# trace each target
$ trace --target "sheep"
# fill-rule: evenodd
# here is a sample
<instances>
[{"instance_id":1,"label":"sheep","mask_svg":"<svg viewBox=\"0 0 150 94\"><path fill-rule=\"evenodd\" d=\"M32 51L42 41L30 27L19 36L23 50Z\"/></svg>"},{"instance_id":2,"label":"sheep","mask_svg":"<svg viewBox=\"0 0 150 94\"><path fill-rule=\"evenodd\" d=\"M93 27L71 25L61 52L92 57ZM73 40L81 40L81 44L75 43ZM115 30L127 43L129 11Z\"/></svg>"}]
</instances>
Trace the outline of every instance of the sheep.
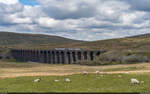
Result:
<instances>
[{"instance_id":1,"label":"sheep","mask_svg":"<svg viewBox=\"0 0 150 94\"><path fill-rule=\"evenodd\" d=\"M141 84L144 84L144 81L141 81Z\"/></svg>"},{"instance_id":2,"label":"sheep","mask_svg":"<svg viewBox=\"0 0 150 94\"><path fill-rule=\"evenodd\" d=\"M131 84L139 84L139 81L137 79L133 78L131 80Z\"/></svg>"},{"instance_id":3,"label":"sheep","mask_svg":"<svg viewBox=\"0 0 150 94\"><path fill-rule=\"evenodd\" d=\"M117 76L121 78L123 76L119 75Z\"/></svg>"},{"instance_id":4,"label":"sheep","mask_svg":"<svg viewBox=\"0 0 150 94\"><path fill-rule=\"evenodd\" d=\"M59 82L59 80L54 80L55 82Z\"/></svg>"},{"instance_id":5,"label":"sheep","mask_svg":"<svg viewBox=\"0 0 150 94\"><path fill-rule=\"evenodd\" d=\"M41 78L37 78L39 79L35 79L34 82L40 82L41 80Z\"/></svg>"},{"instance_id":6,"label":"sheep","mask_svg":"<svg viewBox=\"0 0 150 94\"><path fill-rule=\"evenodd\" d=\"M89 73L87 71L83 71L83 74L87 75Z\"/></svg>"},{"instance_id":7,"label":"sheep","mask_svg":"<svg viewBox=\"0 0 150 94\"><path fill-rule=\"evenodd\" d=\"M98 71L94 72L97 74L100 72Z\"/></svg>"},{"instance_id":8,"label":"sheep","mask_svg":"<svg viewBox=\"0 0 150 94\"><path fill-rule=\"evenodd\" d=\"M64 79L67 81L65 82L70 82L70 79L68 78Z\"/></svg>"},{"instance_id":9,"label":"sheep","mask_svg":"<svg viewBox=\"0 0 150 94\"><path fill-rule=\"evenodd\" d=\"M124 72L124 74L129 74L129 72Z\"/></svg>"}]
</instances>

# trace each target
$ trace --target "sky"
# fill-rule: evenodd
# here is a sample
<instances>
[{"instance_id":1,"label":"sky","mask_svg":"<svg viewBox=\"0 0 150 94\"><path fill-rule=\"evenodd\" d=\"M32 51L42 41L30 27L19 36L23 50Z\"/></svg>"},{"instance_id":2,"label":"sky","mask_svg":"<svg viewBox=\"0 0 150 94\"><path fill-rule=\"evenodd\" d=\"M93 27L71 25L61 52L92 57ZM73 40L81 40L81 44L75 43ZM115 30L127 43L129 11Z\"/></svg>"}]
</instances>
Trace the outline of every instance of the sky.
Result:
<instances>
[{"instance_id":1,"label":"sky","mask_svg":"<svg viewBox=\"0 0 150 94\"><path fill-rule=\"evenodd\" d=\"M14 32L23 33L29 33L42 34L55 35L69 38L73 39L91 41L107 39L124 37L137 35L142 34L150 33L150 0L0 0L0 31Z\"/></svg>"}]
</instances>

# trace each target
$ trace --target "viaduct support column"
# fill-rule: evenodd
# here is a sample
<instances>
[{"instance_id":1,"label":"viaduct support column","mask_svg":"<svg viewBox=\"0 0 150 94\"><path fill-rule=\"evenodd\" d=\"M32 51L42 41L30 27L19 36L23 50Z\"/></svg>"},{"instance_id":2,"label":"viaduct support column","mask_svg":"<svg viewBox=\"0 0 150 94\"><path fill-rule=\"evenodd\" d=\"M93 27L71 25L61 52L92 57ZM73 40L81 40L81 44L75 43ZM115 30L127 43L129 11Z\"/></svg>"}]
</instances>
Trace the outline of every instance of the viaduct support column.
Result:
<instances>
[{"instance_id":1,"label":"viaduct support column","mask_svg":"<svg viewBox=\"0 0 150 94\"><path fill-rule=\"evenodd\" d=\"M54 64L55 64L59 63L57 61L57 54L55 50L54 53Z\"/></svg>"},{"instance_id":2,"label":"viaduct support column","mask_svg":"<svg viewBox=\"0 0 150 94\"><path fill-rule=\"evenodd\" d=\"M84 51L81 51L81 61L84 60Z\"/></svg>"},{"instance_id":3,"label":"viaduct support column","mask_svg":"<svg viewBox=\"0 0 150 94\"><path fill-rule=\"evenodd\" d=\"M73 54L71 50L70 53L70 64L73 64L74 60L73 62Z\"/></svg>"}]
</instances>

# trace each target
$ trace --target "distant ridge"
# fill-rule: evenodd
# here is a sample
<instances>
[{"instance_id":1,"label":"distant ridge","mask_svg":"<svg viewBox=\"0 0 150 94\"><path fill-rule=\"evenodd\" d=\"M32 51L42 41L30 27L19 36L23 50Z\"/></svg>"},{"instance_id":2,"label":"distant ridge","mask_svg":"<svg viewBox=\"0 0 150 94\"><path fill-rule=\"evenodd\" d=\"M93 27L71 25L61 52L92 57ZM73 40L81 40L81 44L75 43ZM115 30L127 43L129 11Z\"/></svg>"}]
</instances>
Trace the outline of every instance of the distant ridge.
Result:
<instances>
[{"instance_id":1,"label":"distant ridge","mask_svg":"<svg viewBox=\"0 0 150 94\"><path fill-rule=\"evenodd\" d=\"M124 50L135 50L150 51L150 33L146 34L139 35L130 37L123 38L111 39L104 40L92 41L91 42L75 40L70 39L57 36L44 35L38 34L28 34L16 33L4 32L0 32L0 48L16 48L33 49L44 49L61 48L80 48L84 49L101 50L119 50L117 51Z\"/></svg>"},{"instance_id":2,"label":"distant ridge","mask_svg":"<svg viewBox=\"0 0 150 94\"><path fill-rule=\"evenodd\" d=\"M132 36L128 38L139 37L150 37L150 33L145 34L138 35Z\"/></svg>"},{"instance_id":3,"label":"distant ridge","mask_svg":"<svg viewBox=\"0 0 150 94\"><path fill-rule=\"evenodd\" d=\"M35 48L42 45L42 46L46 45L45 46L49 45L49 46L55 45L59 44L57 45L66 44L77 43L81 43L85 41L83 41L75 40L62 37L58 36L47 35L37 34L32 34L20 33L4 32L0 32L0 47L8 47L12 48L10 47L25 48Z\"/></svg>"},{"instance_id":4,"label":"distant ridge","mask_svg":"<svg viewBox=\"0 0 150 94\"><path fill-rule=\"evenodd\" d=\"M85 49L90 49L105 50L119 50L117 51L124 50L133 50L140 51L138 50L146 51L150 51L150 33L146 34L145 34L133 36L124 38L109 39L105 40L100 40L92 42L88 42L77 44L71 46L75 47L79 47Z\"/></svg>"}]
</instances>

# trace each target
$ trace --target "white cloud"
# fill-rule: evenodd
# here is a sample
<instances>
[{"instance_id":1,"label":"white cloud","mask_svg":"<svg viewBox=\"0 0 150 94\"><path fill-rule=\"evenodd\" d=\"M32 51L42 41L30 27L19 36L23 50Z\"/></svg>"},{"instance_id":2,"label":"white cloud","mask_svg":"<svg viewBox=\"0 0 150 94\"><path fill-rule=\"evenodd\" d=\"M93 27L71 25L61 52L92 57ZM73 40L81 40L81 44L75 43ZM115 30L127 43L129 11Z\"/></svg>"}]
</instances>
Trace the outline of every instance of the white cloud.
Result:
<instances>
[{"instance_id":1,"label":"white cloud","mask_svg":"<svg viewBox=\"0 0 150 94\"><path fill-rule=\"evenodd\" d=\"M42 17L40 18L39 18L37 22L39 22L37 23L44 27L48 27L49 28L54 27L60 22L52 18L48 17Z\"/></svg>"},{"instance_id":2,"label":"white cloud","mask_svg":"<svg viewBox=\"0 0 150 94\"><path fill-rule=\"evenodd\" d=\"M15 4L19 2L18 0L0 0L0 3L9 4L7 5L14 4Z\"/></svg>"},{"instance_id":3,"label":"white cloud","mask_svg":"<svg viewBox=\"0 0 150 94\"><path fill-rule=\"evenodd\" d=\"M121 37L133 35L146 33L150 33L150 16L149 18L150 13L146 11L142 11L138 8L137 10L134 3L131 4L129 0L74 0L38 0L40 5L32 6L23 5L17 0L0 0L0 30L11 31L22 32L39 33L43 33L62 36L75 39L88 40L97 40L104 39ZM133 8L134 5L134 10Z\"/></svg>"}]
</instances>

